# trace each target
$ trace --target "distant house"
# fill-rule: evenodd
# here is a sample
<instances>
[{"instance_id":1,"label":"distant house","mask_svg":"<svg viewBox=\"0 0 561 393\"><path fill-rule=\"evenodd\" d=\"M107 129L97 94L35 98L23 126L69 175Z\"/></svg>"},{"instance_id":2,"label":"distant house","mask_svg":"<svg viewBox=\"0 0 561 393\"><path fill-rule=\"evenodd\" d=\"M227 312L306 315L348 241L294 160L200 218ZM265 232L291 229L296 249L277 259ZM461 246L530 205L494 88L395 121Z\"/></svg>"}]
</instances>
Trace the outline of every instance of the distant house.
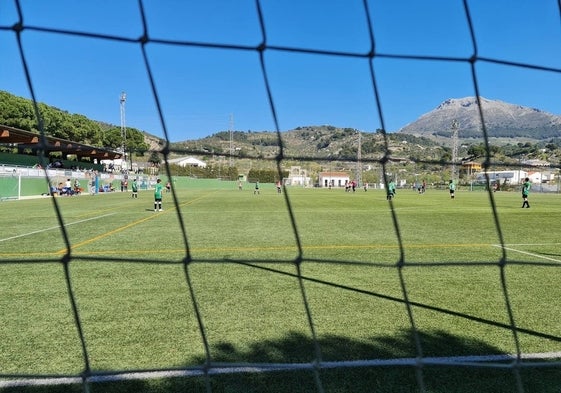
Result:
<instances>
[{"instance_id":1,"label":"distant house","mask_svg":"<svg viewBox=\"0 0 561 393\"><path fill-rule=\"evenodd\" d=\"M551 171L541 172L536 172L529 172L528 175L529 178L532 183L554 183L555 179L555 175L556 174Z\"/></svg>"},{"instance_id":2,"label":"distant house","mask_svg":"<svg viewBox=\"0 0 561 393\"><path fill-rule=\"evenodd\" d=\"M502 184L506 183L513 184L521 184L524 178L528 176L528 174L526 171L518 170L512 170L508 171L488 171L487 174L489 178L489 182L492 183L500 182ZM485 183L486 179L485 172L475 173L475 181L478 183Z\"/></svg>"},{"instance_id":3,"label":"distant house","mask_svg":"<svg viewBox=\"0 0 561 393\"><path fill-rule=\"evenodd\" d=\"M299 166L292 166L290 170L288 178L283 179L285 185L300 186L311 186L311 179L308 175L307 170L303 169Z\"/></svg>"},{"instance_id":4,"label":"distant house","mask_svg":"<svg viewBox=\"0 0 561 393\"><path fill-rule=\"evenodd\" d=\"M482 169L482 164L477 162L470 161L468 162L463 162L461 166L462 171L467 174L470 175L481 171Z\"/></svg>"},{"instance_id":5,"label":"distant house","mask_svg":"<svg viewBox=\"0 0 561 393\"><path fill-rule=\"evenodd\" d=\"M319 187L325 188L332 187L344 187L346 183L350 183L350 177L348 173L344 172L319 172Z\"/></svg>"},{"instance_id":6,"label":"distant house","mask_svg":"<svg viewBox=\"0 0 561 393\"><path fill-rule=\"evenodd\" d=\"M534 166L545 167L549 167L551 164L547 161L536 159L528 159L530 160L525 160L521 162L524 165Z\"/></svg>"},{"instance_id":7,"label":"distant house","mask_svg":"<svg viewBox=\"0 0 561 393\"><path fill-rule=\"evenodd\" d=\"M205 162L194 157L182 157L180 158L179 158L168 160L169 163L177 165L183 167L191 166L204 168L208 165Z\"/></svg>"}]
</instances>

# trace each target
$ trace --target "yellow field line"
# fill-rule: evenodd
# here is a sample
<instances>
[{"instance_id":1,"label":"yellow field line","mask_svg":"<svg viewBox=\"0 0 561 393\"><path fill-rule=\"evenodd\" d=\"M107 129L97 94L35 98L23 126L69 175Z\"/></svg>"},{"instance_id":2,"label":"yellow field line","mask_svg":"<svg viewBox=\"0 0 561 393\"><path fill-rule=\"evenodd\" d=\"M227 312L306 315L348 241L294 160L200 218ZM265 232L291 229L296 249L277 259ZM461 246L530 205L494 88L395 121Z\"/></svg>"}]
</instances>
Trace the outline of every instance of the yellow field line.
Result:
<instances>
[{"instance_id":1,"label":"yellow field line","mask_svg":"<svg viewBox=\"0 0 561 393\"><path fill-rule=\"evenodd\" d=\"M192 252L225 252L229 251L234 252L263 251L296 251L298 247L294 246L279 246L263 247L259 246L251 247L228 247L200 248L194 247L189 249ZM374 244L370 245L317 245L303 246L304 250L361 249L399 249L399 245L391 245ZM166 253L185 253L186 249L159 249L157 250L120 250L98 251L90 254L126 254L130 255L137 254L146 254L153 253L157 254ZM414 245L408 245L403 248L459 248L466 247L470 248L477 247L491 247L495 244L418 244Z\"/></svg>"},{"instance_id":2,"label":"yellow field line","mask_svg":"<svg viewBox=\"0 0 561 393\"><path fill-rule=\"evenodd\" d=\"M153 217L147 217L136 221L102 234L81 242L71 245L71 249L73 250L104 238L134 226L153 218ZM66 248L56 251L53 253L55 254L61 255L67 252Z\"/></svg>"},{"instance_id":3,"label":"yellow field line","mask_svg":"<svg viewBox=\"0 0 561 393\"><path fill-rule=\"evenodd\" d=\"M108 232L102 234L81 242L71 245L71 250L72 250L102 239L142 223L157 217L161 214L156 214L138 220ZM181 207L192 203L204 197L209 194L206 194L202 196L189 201L179 205ZM65 248L54 252L55 255L62 255L67 253L67 249ZM175 210L175 207L165 211L167 212Z\"/></svg>"},{"instance_id":4,"label":"yellow field line","mask_svg":"<svg viewBox=\"0 0 561 393\"><path fill-rule=\"evenodd\" d=\"M228 247L200 248L194 247L189 250L192 252L244 252L253 251L257 252L274 251L297 251L295 244L294 246L248 247ZM88 251L87 255L110 255L114 254L123 255L170 254L181 254L187 251L184 249L158 249L156 250L120 250ZM368 249L372 250L379 249L399 249L398 245L372 244L368 245L317 245L303 246L304 250L363 249ZM413 248L420 249L429 248L433 249L438 248L454 248L493 247L497 244L473 243L467 243L463 244L410 244L405 246L404 249L409 249ZM151 218L157 217L157 215L142 219L110 232L85 241L72 246L72 249L85 245L122 230L145 221ZM51 253L4 253L0 254L5 257L41 256L50 255L60 255L66 251L66 249Z\"/></svg>"}]
</instances>

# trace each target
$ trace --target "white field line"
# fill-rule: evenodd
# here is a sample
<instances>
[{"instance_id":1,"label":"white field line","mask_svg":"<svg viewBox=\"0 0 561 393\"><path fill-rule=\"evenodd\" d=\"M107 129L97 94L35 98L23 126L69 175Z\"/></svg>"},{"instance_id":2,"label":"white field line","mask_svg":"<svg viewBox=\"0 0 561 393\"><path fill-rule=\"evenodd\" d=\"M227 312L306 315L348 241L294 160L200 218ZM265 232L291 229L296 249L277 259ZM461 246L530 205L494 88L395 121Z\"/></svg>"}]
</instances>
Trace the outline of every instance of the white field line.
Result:
<instances>
[{"instance_id":1,"label":"white field line","mask_svg":"<svg viewBox=\"0 0 561 393\"><path fill-rule=\"evenodd\" d=\"M311 363L290 363L250 364L246 365L240 364L218 364L206 369L209 375L223 374L254 373L277 371L302 370L321 368L326 369L383 366L419 366L423 364L428 365L462 365L489 362L504 362L517 360L517 356L513 354L443 357L409 358L381 359ZM142 380L181 377L201 376L205 374L203 366L180 370L176 369L153 371L133 372L94 374L84 378L77 376L54 377L48 378L8 378L0 379L0 388L24 386L39 386L71 384L80 384L86 382L93 383L132 380ZM550 352L548 353L532 353L519 355L522 360L544 360L561 359L561 352ZM505 367L504 363L496 367Z\"/></svg>"},{"instance_id":2,"label":"white field line","mask_svg":"<svg viewBox=\"0 0 561 393\"><path fill-rule=\"evenodd\" d=\"M514 248L498 245L494 245L495 247L502 248L509 251L520 253L526 255L535 257L539 259L548 260L554 262L556 262L561 263L561 260L559 259L552 258L542 255L525 251L519 250ZM529 245L533 246L540 245L540 244L517 244L520 246L525 245ZM541 244L543 245L550 245L548 244Z\"/></svg>"},{"instance_id":3,"label":"white field line","mask_svg":"<svg viewBox=\"0 0 561 393\"><path fill-rule=\"evenodd\" d=\"M56 225L58 226L55 226L39 230L26 233L18 235L0 239L0 242L2 242L28 236L35 234L44 232L49 231L55 229L59 229L60 225ZM65 224L64 226L66 227L72 225L78 224L92 220L103 218L112 215L116 213L110 213L104 215L77 221L70 223Z\"/></svg>"}]
</instances>

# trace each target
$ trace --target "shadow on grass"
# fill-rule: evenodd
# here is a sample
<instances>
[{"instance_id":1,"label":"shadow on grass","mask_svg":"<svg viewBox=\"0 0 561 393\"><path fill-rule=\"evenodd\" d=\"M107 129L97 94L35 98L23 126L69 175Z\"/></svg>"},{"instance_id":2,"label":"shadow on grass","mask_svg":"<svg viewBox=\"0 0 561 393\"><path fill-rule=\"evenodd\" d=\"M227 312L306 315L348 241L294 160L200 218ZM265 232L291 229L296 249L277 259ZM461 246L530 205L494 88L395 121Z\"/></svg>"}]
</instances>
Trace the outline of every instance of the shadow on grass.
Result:
<instances>
[{"instance_id":1,"label":"shadow on grass","mask_svg":"<svg viewBox=\"0 0 561 393\"><path fill-rule=\"evenodd\" d=\"M397 365L325 368L318 373L324 392L377 392L400 393L421 391L416 374L419 370L427 393L485 393L520 392L514 372L510 367L460 366L425 366L420 370L410 365ZM298 333L290 333L282 339L260 342L243 351L228 343L220 343L212 347L213 362L236 363L309 363L313 361L314 345L310 338ZM211 392L246 393L285 393L289 392L302 393L319 392L312 370L262 372L212 375L210 379ZM368 359L393 359L414 358L414 344L411 331L404 331L400 335L389 337L375 337L368 341L361 342L338 336L327 336L319 340L323 362L345 361L356 361ZM90 392L119 393L148 392L152 393L175 392L207 392L207 386L203 376L96 383L89 384ZM501 354L497 349L477 340L468 340L442 332L419 333L425 357L434 357ZM521 369L521 376L523 392L561 392L561 366L547 367L541 367ZM77 385L69 386L54 386L6 388L0 391L8 393L24 393L83 392L82 386ZM203 358L190 360L189 365L205 363Z\"/></svg>"}]
</instances>

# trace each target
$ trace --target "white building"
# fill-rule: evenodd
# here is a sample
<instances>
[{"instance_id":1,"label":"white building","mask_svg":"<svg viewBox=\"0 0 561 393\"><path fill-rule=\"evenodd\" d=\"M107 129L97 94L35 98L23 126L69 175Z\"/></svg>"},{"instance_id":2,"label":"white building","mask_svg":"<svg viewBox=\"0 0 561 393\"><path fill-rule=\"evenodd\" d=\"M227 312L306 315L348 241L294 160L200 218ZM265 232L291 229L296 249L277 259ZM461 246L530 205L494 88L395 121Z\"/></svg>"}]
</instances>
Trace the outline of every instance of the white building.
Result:
<instances>
[{"instance_id":1,"label":"white building","mask_svg":"<svg viewBox=\"0 0 561 393\"><path fill-rule=\"evenodd\" d=\"M537 184L540 183L554 183L555 179L555 174L551 171L546 171L544 172L529 172L527 177L529 177L530 181Z\"/></svg>"},{"instance_id":2,"label":"white building","mask_svg":"<svg viewBox=\"0 0 561 393\"><path fill-rule=\"evenodd\" d=\"M545 167L549 167L551 164L547 161L542 160L538 159L528 159L530 160L525 160L521 162L523 165L534 166Z\"/></svg>"},{"instance_id":3,"label":"white building","mask_svg":"<svg viewBox=\"0 0 561 393\"><path fill-rule=\"evenodd\" d=\"M127 163L124 159L118 158L120 159L106 160L100 160L100 163L105 166L106 170L110 172L119 172L122 170L127 170Z\"/></svg>"},{"instance_id":4,"label":"white building","mask_svg":"<svg viewBox=\"0 0 561 393\"><path fill-rule=\"evenodd\" d=\"M499 182L502 184L506 182L508 184L521 184L526 176L527 178L529 174L525 171L519 170L510 170L506 171L488 171L487 174L489 178L490 183L494 183ZM486 183L485 172L475 173L475 183Z\"/></svg>"},{"instance_id":5,"label":"white building","mask_svg":"<svg viewBox=\"0 0 561 393\"><path fill-rule=\"evenodd\" d=\"M169 163L178 165L182 167L191 166L204 168L207 166L206 162L205 162L194 157L183 157L179 158L168 160Z\"/></svg>"},{"instance_id":6,"label":"white building","mask_svg":"<svg viewBox=\"0 0 561 393\"><path fill-rule=\"evenodd\" d=\"M348 173L344 172L319 172L319 187L327 188L330 187L343 187L350 182L350 177Z\"/></svg>"},{"instance_id":7,"label":"white building","mask_svg":"<svg viewBox=\"0 0 561 393\"><path fill-rule=\"evenodd\" d=\"M290 170L288 178L283 179L284 185L301 186L311 186L311 179L308 175L307 170L303 169L298 166L292 166Z\"/></svg>"}]
</instances>

